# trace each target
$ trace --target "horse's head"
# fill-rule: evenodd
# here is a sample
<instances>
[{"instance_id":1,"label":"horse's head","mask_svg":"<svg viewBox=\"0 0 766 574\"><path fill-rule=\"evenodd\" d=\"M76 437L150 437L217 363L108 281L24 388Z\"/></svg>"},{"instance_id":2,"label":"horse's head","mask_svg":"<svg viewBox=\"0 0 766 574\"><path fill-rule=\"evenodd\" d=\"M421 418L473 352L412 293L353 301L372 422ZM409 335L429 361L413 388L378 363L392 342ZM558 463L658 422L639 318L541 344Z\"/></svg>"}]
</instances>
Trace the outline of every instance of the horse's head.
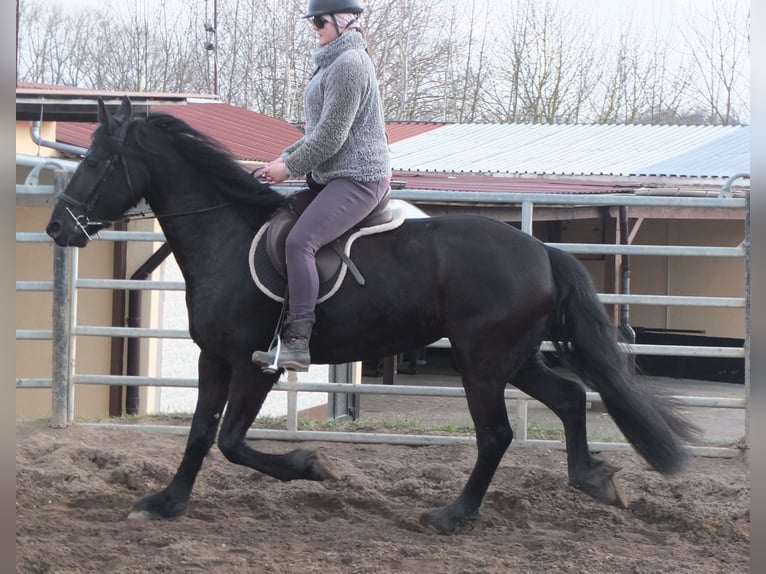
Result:
<instances>
[{"instance_id":1,"label":"horse's head","mask_svg":"<svg viewBox=\"0 0 766 574\"><path fill-rule=\"evenodd\" d=\"M107 109L102 99L98 100L99 126L93 134L91 146L74 173L65 190L58 197L45 232L59 245L84 247L93 234L110 225L141 199L146 183L146 177L138 164L134 165L127 162L124 147L131 120L131 102L125 96L118 111L112 115Z\"/></svg>"}]
</instances>

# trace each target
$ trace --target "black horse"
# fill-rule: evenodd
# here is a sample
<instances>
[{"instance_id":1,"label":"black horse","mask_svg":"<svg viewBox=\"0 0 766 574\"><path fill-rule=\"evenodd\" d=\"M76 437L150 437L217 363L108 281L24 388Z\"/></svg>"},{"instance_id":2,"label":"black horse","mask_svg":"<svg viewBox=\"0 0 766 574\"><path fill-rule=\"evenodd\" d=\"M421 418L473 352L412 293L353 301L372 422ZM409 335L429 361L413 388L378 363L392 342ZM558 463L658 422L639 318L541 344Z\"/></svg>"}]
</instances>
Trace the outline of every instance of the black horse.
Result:
<instances>
[{"instance_id":1,"label":"black horse","mask_svg":"<svg viewBox=\"0 0 766 574\"><path fill-rule=\"evenodd\" d=\"M561 358L591 388L599 392L611 416L637 451L658 471L669 475L682 469L689 455L682 441L692 436L694 428L675 411L673 403L630 381L613 326L598 299L588 273L575 258L501 222L478 216L452 216L408 221L392 232L356 240L351 253L367 283L363 286L348 278L334 297L318 306L316 329L309 346L313 361L323 364L370 360L430 344L443 336L449 338L476 430L478 458L463 490L451 504L424 512L420 522L444 534L459 530L476 516L496 468L513 438L503 395L509 382L549 407L561 418L565 430L570 484L604 503L626 504L612 477L617 469L590 454L586 434L586 397L579 383L556 374L543 364L539 348L544 337L551 337ZM283 454L265 454L246 445L245 436L278 375L265 373L250 361L252 351L269 347L282 306L261 293L249 278L248 249L256 232L284 202L284 196L251 176L210 139L171 115L152 114L142 119L131 118L131 104L126 97L113 116L99 100L99 121L90 149L56 203L46 230L58 245L84 247L91 235L121 217L144 197L160 223L184 276L191 337L199 347L199 395L183 458L175 476L165 489L136 501L130 515L169 519L185 514L194 482L219 426L218 447L228 459L285 481L299 479L320 480L335 477L330 467L314 450L300 449Z\"/></svg>"}]
</instances>

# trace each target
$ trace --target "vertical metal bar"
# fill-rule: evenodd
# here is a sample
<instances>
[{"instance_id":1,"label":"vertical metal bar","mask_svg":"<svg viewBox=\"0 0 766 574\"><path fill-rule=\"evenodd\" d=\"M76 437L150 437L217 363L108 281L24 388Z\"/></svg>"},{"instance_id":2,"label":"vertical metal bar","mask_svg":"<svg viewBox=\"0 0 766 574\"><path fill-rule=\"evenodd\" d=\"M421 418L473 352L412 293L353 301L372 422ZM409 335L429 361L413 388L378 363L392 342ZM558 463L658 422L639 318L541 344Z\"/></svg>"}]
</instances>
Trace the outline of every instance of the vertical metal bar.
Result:
<instances>
[{"instance_id":1,"label":"vertical metal bar","mask_svg":"<svg viewBox=\"0 0 766 574\"><path fill-rule=\"evenodd\" d=\"M125 338L121 337L111 337L110 342L110 375L123 375L125 370L124 360ZM125 279L127 275L127 243L123 241L115 241L113 247L112 279ZM127 307L125 290L116 289L112 293L112 310L111 325L117 327L124 327ZM123 400L127 386L112 385L109 389L109 409L108 413L110 417L120 417L123 413ZM128 228L126 222L116 222L113 227L115 231L124 231Z\"/></svg>"},{"instance_id":2,"label":"vertical metal bar","mask_svg":"<svg viewBox=\"0 0 766 574\"><path fill-rule=\"evenodd\" d=\"M359 395L350 393L331 393L328 393L328 418L336 420L355 420L360 416L359 407ZM328 372L328 378L329 382L334 383L361 384L361 362L334 365L330 365Z\"/></svg>"},{"instance_id":3,"label":"vertical metal bar","mask_svg":"<svg viewBox=\"0 0 766 574\"><path fill-rule=\"evenodd\" d=\"M290 433L296 433L298 424L297 423L298 416L297 399L298 391L293 388L297 380L297 374L293 371L287 371L287 376L288 390L286 391L287 395L287 431Z\"/></svg>"},{"instance_id":4,"label":"vertical metal bar","mask_svg":"<svg viewBox=\"0 0 766 574\"><path fill-rule=\"evenodd\" d=\"M52 365L52 415L50 423L51 427L60 428L68 425L68 390L69 344L68 339L69 319L68 315L69 311L68 249L54 244L53 249L53 290L52 323L53 356Z\"/></svg>"},{"instance_id":5,"label":"vertical metal bar","mask_svg":"<svg viewBox=\"0 0 766 574\"><path fill-rule=\"evenodd\" d=\"M628 344L632 345L636 343L636 334L630 323L630 313L629 304L623 302L619 307L619 329ZM623 253L620 257L620 293L627 295L631 294L631 288L630 283L631 277L630 256ZM620 244L627 245L630 243L629 234L629 217L628 206L619 206L620 229L619 238ZM627 353L626 358L630 372L635 372L636 358L635 354L631 353ZM604 407L600 403L599 407Z\"/></svg>"},{"instance_id":6,"label":"vertical metal bar","mask_svg":"<svg viewBox=\"0 0 766 574\"><path fill-rule=\"evenodd\" d=\"M518 421L515 437L519 445L523 445L528 439L528 399L516 399L516 409Z\"/></svg>"},{"instance_id":7,"label":"vertical metal bar","mask_svg":"<svg viewBox=\"0 0 766 574\"><path fill-rule=\"evenodd\" d=\"M522 202L521 209L521 215L522 219L521 224L521 230L525 233L532 235L533 233L533 202L529 201L524 201L526 202Z\"/></svg>"},{"instance_id":8,"label":"vertical metal bar","mask_svg":"<svg viewBox=\"0 0 766 574\"><path fill-rule=\"evenodd\" d=\"M524 444L528 436L528 401L525 399L520 399L516 401L516 407L518 422L516 433L518 444ZM521 230L529 235L533 235L533 220L534 204L530 201L523 201L521 207Z\"/></svg>"},{"instance_id":9,"label":"vertical metal bar","mask_svg":"<svg viewBox=\"0 0 766 574\"><path fill-rule=\"evenodd\" d=\"M76 285L78 277L79 250L75 248L68 248L70 262L69 267L68 288L70 295L69 299L70 307L68 312L67 339L68 344L67 363L67 424L71 423L74 419L75 385L74 386L76 355L76 342L75 331L77 323L77 290Z\"/></svg>"},{"instance_id":10,"label":"vertical metal bar","mask_svg":"<svg viewBox=\"0 0 766 574\"><path fill-rule=\"evenodd\" d=\"M745 237L744 241L745 261L745 325L744 358L745 408L745 446L749 449L750 441L750 419L751 409L750 396L751 384L750 361L751 335L750 304L751 304L750 289L751 276L750 243L750 190L746 194L745 217Z\"/></svg>"},{"instance_id":11,"label":"vertical metal bar","mask_svg":"<svg viewBox=\"0 0 766 574\"><path fill-rule=\"evenodd\" d=\"M70 356L71 285L70 278L72 249L53 244L53 287L52 332L53 351L52 362L52 412L50 425L55 428L66 427L72 419L69 415L70 385L71 380L69 370ZM54 174L54 187L56 195L64 191L69 177L64 170L56 170Z\"/></svg>"}]
</instances>

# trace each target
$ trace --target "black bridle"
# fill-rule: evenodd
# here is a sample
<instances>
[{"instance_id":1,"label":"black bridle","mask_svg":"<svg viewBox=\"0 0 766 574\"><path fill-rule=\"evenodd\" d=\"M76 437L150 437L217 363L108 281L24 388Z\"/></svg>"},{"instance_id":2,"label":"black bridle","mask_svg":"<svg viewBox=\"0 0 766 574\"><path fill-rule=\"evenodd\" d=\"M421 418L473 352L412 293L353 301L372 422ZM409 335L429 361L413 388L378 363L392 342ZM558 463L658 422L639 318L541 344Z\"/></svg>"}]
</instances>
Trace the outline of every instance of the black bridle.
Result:
<instances>
[{"instance_id":1,"label":"black bridle","mask_svg":"<svg viewBox=\"0 0 766 574\"><path fill-rule=\"evenodd\" d=\"M93 211L103 188L103 183L112 173L118 164L122 166L131 198L131 204L136 205L141 198L134 188L127 161L122 152L128 132L130 122L126 122L121 125L119 134L115 137L116 148L101 167L98 176L87 193L84 202L74 198L63 191L57 197L66 204L66 211L75 222L77 226L91 241L93 237L87 230L89 226L96 225L101 228L110 226L117 221L123 221L147 219L152 217L143 212L137 213L126 213L118 220L107 221L91 220L89 216ZM168 214L153 214L157 218L177 217L208 212L229 206L229 202L191 211ZM82 213L76 216L71 207L78 210ZM83 161L88 161L87 156Z\"/></svg>"},{"instance_id":2,"label":"black bridle","mask_svg":"<svg viewBox=\"0 0 766 574\"><path fill-rule=\"evenodd\" d=\"M129 121L121 125L119 133L115 139L117 144L116 148L101 167L98 176L91 187L85 195L85 200L81 201L72 197L63 190L57 197L67 205L66 211L74 219L75 223L90 240L92 236L88 233L87 228L92 225L106 226L111 225L115 221L92 221L89 216L92 212L104 186L101 184L112 174L117 164L122 165L126 181L132 200L132 204L136 204L140 198L136 194L128 166L122 152L129 128ZM80 211L81 215L75 215L71 208L75 208ZM85 162L89 161L86 154Z\"/></svg>"}]
</instances>

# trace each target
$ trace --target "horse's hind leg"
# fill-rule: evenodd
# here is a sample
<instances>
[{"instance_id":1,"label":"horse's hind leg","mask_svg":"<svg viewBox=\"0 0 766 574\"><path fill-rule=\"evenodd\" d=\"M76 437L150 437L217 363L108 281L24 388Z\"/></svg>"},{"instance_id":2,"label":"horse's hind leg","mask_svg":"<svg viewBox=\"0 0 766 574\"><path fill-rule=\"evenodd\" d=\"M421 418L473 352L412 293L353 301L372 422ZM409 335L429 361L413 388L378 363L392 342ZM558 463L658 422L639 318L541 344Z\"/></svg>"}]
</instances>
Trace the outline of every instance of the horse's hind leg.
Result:
<instances>
[{"instance_id":1,"label":"horse's hind leg","mask_svg":"<svg viewBox=\"0 0 766 574\"><path fill-rule=\"evenodd\" d=\"M421 523L445 534L458 531L476 517L483 499L499 463L512 440L513 436L505 406L504 395L505 382L497 379L497 372L491 380L471 372L467 369L463 369L462 378L470 413L475 426L478 451L477 460L467 482L458 498L447 506L426 511L420 518Z\"/></svg>"},{"instance_id":2,"label":"horse's hind leg","mask_svg":"<svg viewBox=\"0 0 766 574\"><path fill-rule=\"evenodd\" d=\"M234 463L244 465L283 481L299 479L319 480L338 477L322 454L309 449L298 449L282 454L263 453L248 446L245 441L245 436L262 405L273 383L273 378L263 374L260 368L248 363L236 368L232 375L227 409L218 438L218 446L226 458Z\"/></svg>"},{"instance_id":3,"label":"horse's hind leg","mask_svg":"<svg viewBox=\"0 0 766 574\"><path fill-rule=\"evenodd\" d=\"M627 502L613 476L618 469L603 460L597 459L592 456L587 443L586 416L586 394L579 384L556 373L542 363L540 357L536 355L529 359L511 382L515 386L547 406L560 418L564 426L567 454L569 484L602 502L625 507Z\"/></svg>"},{"instance_id":4,"label":"horse's hind leg","mask_svg":"<svg viewBox=\"0 0 766 574\"><path fill-rule=\"evenodd\" d=\"M199 360L199 386L197 402L182 461L174 477L165 489L157 493L139 499L132 508L128 518L144 518L171 519L185 514L188 508L188 503L192 488L205 456L214 442L216 432L226 401L228 390L229 371L223 363L208 359L203 352Z\"/></svg>"}]
</instances>

